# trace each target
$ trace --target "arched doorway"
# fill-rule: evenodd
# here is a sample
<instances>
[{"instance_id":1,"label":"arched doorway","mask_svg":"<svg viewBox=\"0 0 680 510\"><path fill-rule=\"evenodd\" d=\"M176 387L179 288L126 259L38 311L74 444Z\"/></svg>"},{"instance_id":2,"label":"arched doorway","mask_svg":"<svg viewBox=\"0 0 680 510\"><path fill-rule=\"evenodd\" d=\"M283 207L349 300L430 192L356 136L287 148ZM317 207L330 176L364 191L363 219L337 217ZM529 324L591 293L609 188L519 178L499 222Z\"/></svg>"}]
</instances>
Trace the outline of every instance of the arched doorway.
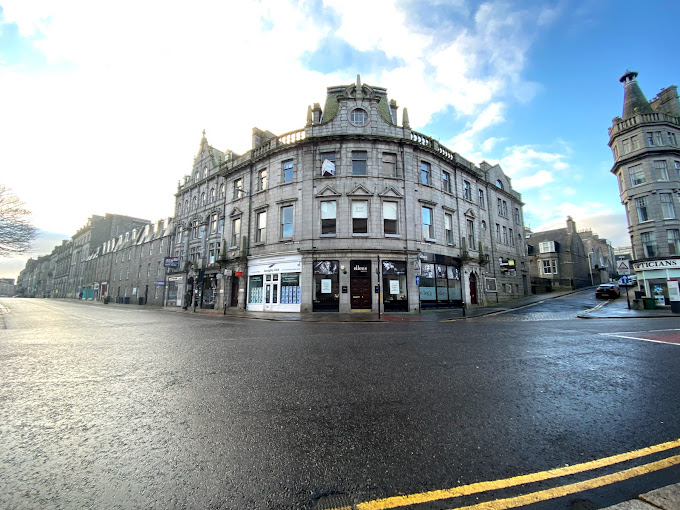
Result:
<instances>
[{"instance_id":1,"label":"arched doorway","mask_svg":"<svg viewBox=\"0 0 680 510\"><path fill-rule=\"evenodd\" d=\"M473 304L478 304L477 295L477 278L475 274L476 273L471 273L470 276L469 281L470 303Z\"/></svg>"}]
</instances>

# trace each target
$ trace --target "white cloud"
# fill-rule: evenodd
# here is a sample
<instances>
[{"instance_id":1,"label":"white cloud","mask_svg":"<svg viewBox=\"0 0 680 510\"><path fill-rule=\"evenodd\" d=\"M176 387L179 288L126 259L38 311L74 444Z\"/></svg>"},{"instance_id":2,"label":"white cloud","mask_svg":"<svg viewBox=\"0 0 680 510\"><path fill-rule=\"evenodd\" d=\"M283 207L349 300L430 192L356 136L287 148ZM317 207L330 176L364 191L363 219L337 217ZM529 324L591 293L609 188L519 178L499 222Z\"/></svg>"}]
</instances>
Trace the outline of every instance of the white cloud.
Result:
<instances>
[{"instance_id":1,"label":"white cloud","mask_svg":"<svg viewBox=\"0 0 680 510\"><path fill-rule=\"evenodd\" d=\"M73 234L92 214L123 213L153 220L171 213L176 182L189 170L204 127L210 143L220 149L248 150L252 126L280 133L304 127L307 104L324 101L326 86L351 82L359 72L364 82L387 87L390 96L409 109L411 124L415 129L425 126L436 113L451 107L467 127L455 142L462 155L474 153L481 139L487 151L500 141L483 133L504 120L509 101L530 97L536 89L522 77L538 16L545 21L549 14L517 10L511 3L485 2L452 39L437 29L426 31L416 24L398 0L371 3L358 0L324 0L323 7L334 10L340 25L331 27L323 14L309 15L319 5L275 0L233 2L121 1L115 4L77 0L48 1L4 0L3 23L14 23L51 65L28 72L23 64L0 66L4 102L1 135L0 168L15 170L3 174L3 181L25 200L41 230ZM328 35L340 37L359 51L381 51L400 62L396 68L357 69L350 75L318 72L304 68L300 57L315 50Z\"/></svg>"},{"instance_id":2,"label":"white cloud","mask_svg":"<svg viewBox=\"0 0 680 510\"><path fill-rule=\"evenodd\" d=\"M544 170L537 171L537 173L513 180L513 188L520 190L524 190L537 187L543 186L550 183L554 181L553 177L548 171Z\"/></svg>"}]
</instances>

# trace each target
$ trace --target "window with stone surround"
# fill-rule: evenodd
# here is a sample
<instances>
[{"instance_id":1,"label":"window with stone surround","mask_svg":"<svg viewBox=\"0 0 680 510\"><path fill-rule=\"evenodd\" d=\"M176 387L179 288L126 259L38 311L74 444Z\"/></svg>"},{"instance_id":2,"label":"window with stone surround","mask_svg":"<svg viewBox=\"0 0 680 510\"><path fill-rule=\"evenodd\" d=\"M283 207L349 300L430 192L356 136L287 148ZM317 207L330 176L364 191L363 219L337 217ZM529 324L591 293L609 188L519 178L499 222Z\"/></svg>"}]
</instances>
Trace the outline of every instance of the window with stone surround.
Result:
<instances>
[{"instance_id":1,"label":"window with stone surround","mask_svg":"<svg viewBox=\"0 0 680 510\"><path fill-rule=\"evenodd\" d=\"M282 183L289 183L293 181L294 165L294 160L290 160L282 162Z\"/></svg>"},{"instance_id":2,"label":"window with stone surround","mask_svg":"<svg viewBox=\"0 0 680 510\"><path fill-rule=\"evenodd\" d=\"M384 176L389 177L398 177L397 166L397 155L393 153L383 153L382 158L382 162L383 172Z\"/></svg>"},{"instance_id":3,"label":"window with stone surround","mask_svg":"<svg viewBox=\"0 0 680 510\"><path fill-rule=\"evenodd\" d=\"M424 240L433 240L435 236L434 235L433 208L423 206L421 207L422 229L422 235Z\"/></svg>"},{"instance_id":4,"label":"window with stone surround","mask_svg":"<svg viewBox=\"0 0 680 510\"><path fill-rule=\"evenodd\" d=\"M262 243L266 242L266 224L267 216L266 211L262 211L257 213L256 222L257 227L255 243Z\"/></svg>"},{"instance_id":5,"label":"window with stone surround","mask_svg":"<svg viewBox=\"0 0 680 510\"><path fill-rule=\"evenodd\" d=\"M635 198L635 205L638 217L638 222L645 222L649 220L648 209L647 210L648 204L648 200L646 196L643 197Z\"/></svg>"},{"instance_id":6,"label":"window with stone surround","mask_svg":"<svg viewBox=\"0 0 680 510\"><path fill-rule=\"evenodd\" d=\"M680 255L680 230L676 229L672 229L667 231L667 237L669 253L671 255Z\"/></svg>"},{"instance_id":7,"label":"window with stone surround","mask_svg":"<svg viewBox=\"0 0 680 510\"><path fill-rule=\"evenodd\" d=\"M281 223L280 238L283 239L288 239L293 237L294 231L294 205L286 205L281 207L280 212Z\"/></svg>"},{"instance_id":8,"label":"window with stone surround","mask_svg":"<svg viewBox=\"0 0 680 510\"><path fill-rule=\"evenodd\" d=\"M324 201L320 203L321 215L321 235L336 235L337 209L337 203L334 199L333 201Z\"/></svg>"},{"instance_id":9,"label":"window with stone surround","mask_svg":"<svg viewBox=\"0 0 680 510\"><path fill-rule=\"evenodd\" d=\"M451 193L451 177L449 172L443 171L442 172L442 189L444 192Z\"/></svg>"},{"instance_id":10,"label":"window with stone surround","mask_svg":"<svg viewBox=\"0 0 680 510\"><path fill-rule=\"evenodd\" d=\"M673 195L670 193L660 193L659 195L661 204L662 214L663 219L673 219L676 217L675 212L673 201Z\"/></svg>"},{"instance_id":11,"label":"window with stone surround","mask_svg":"<svg viewBox=\"0 0 680 510\"><path fill-rule=\"evenodd\" d=\"M641 240L643 247L645 257L653 257L657 256L656 243L653 232L645 232L641 234Z\"/></svg>"},{"instance_id":12,"label":"window with stone surround","mask_svg":"<svg viewBox=\"0 0 680 510\"><path fill-rule=\"evenodd\" d=\"M420 167L420 181L422 184L431 185L432 182L431 177L431 167L430 163L426 162L421 162Z\"/></svg>"},{"instance_id":13,"label":"window with stone surround","mask_svg":"<svg viewBox=\"0 0 680 510\"><path fill-rule=\"evenodd\" d=\"M395 202L383 202L383 217L384 235L399 235L398 226L398 204Z\"/></svg>"},{"instance_id":14,"label":"window with stone surround","mask_svg":"<svg viewBox=\"0 0 680 510\"><path fill-rule=\"evenodd\" d=\"M367 176L367 151L352 151L352 176Z\"/></svg>"},{"instance_id":15,"label":"window with stone surround","mask_svg":"<svg viewBox=\"0 0 680 510\"><path fill-rule=\"evenodd\" d=\"M352 234L368 234L368 200L353 200L351 203L352 227Z\"/></svg>"},{"instance_id":16,"label":"window with stone surround","mask_svg":"<svg viewBox=\"0 0 680 510\"><path fill-rule=\"evenodd\" d=\"M646 180L643 168L641 164L629 167L629 173L631 181L631 186L635 186L646 183Z\"/></svg>"},{"instance_id":17,"label":"window with stone surround","mask_svg":"<svg viewBox=\"0 0 680 510\"><path fill-rule=\"evenodd\" d=\"M665 181L669 180L667 165L667 162L664 160L653 160L653 166L655 170L656 178L657 180L661 180Z\"/></svg>"}]
</instances>

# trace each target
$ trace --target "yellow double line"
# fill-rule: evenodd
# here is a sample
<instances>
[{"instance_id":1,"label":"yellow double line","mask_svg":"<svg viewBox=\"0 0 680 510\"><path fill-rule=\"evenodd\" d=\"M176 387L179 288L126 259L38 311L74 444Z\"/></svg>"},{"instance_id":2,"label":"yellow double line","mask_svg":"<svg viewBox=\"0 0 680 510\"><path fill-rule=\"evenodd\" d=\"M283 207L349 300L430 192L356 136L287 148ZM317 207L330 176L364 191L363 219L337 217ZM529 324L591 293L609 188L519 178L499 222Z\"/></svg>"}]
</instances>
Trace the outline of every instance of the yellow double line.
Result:
<instances>
[{"instance_id":1,"label":"yellow double line","mask_svg":"<svg viewBox=\"0 0 680 510\"><path fill-rule=\"evenodd\" d=\"M567 476L609 466L675 448L680 447L680 439L576 465L499 480L480 482L453 488L386 498L361 503L355 506L355 510L382 510L459 497ZM527 505L593 489L680 464L680 455L676 455L664 459L585 481L527 494L513 498L502 499L458 508L460 510L504 510ZM341 507L333 510L354 510L350 507Z\"/></svg>"}]
</instances>

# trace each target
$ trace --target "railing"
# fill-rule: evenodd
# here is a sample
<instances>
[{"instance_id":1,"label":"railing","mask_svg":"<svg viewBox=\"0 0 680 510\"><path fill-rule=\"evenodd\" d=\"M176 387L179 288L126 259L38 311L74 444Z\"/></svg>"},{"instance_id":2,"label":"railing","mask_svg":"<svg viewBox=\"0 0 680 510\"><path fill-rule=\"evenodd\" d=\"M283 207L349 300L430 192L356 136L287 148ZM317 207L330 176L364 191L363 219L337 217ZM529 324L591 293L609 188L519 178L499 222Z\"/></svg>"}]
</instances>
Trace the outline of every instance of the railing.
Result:
<instances>
[{"instance_id":1,"label":"railing","mask_svg":"<svg viewBox=\"0 0 680 510\"><path fill-rule=\"evenodd\" d=\"M428 149L436 151L439 155L448 160L466 168L472 171L476 170L474 165L470 162L441 144L437 141L427 136L411 130L410 136L412 141Z\"/></svg>"},{"instance_id":2,"label":"railing","mask_svg":"<svg viewBox=\"0 0 680 510\"><path fill-rule=\"evenodd\" d=\"M677 117L658 112L656 113L652 113L638 114L625 120L615 121L613 126L609 130L609 134L610 136L642 124L649 123L664 122L674 124L680 126L680 117Z\"/></svg>"}]
</instances>

